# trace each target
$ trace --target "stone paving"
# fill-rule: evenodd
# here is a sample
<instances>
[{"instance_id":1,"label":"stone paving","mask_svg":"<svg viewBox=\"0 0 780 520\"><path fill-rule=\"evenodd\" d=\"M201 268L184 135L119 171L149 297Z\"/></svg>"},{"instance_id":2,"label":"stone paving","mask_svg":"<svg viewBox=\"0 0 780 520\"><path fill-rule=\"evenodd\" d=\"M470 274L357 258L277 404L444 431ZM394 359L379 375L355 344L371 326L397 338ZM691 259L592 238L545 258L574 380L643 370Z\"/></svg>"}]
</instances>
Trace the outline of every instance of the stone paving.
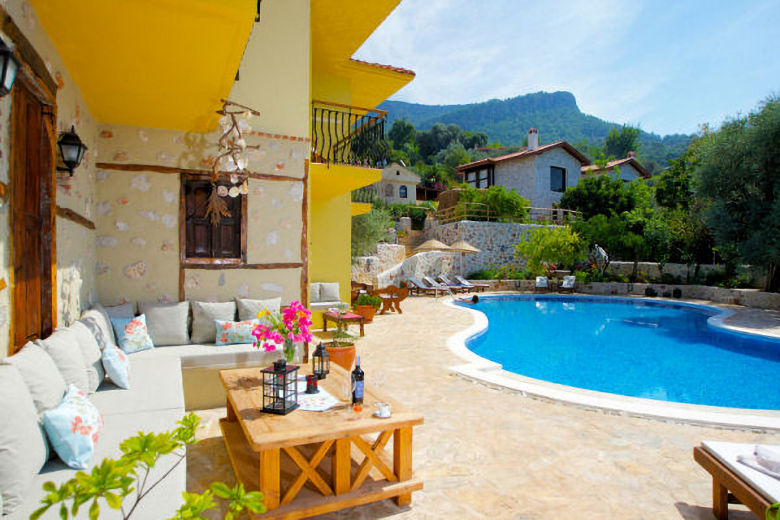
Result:
<instances>
[{"instance_id":1,"label":"stone paving","mask_svg":"<svg viewBox=\"0 0 780 520\"><path fill-rule=\"evenodd\" d=\"M381 380L384 390L423 413L426 423L414 430L414 471L425 480L425 490L413 494L412 506L399 508L390 500L337 512L319 518L369 519L378 518L419 519L456 518L527 519L589 518L598 519L711 519L711 479L692 459L692 448L705 439L740 442L780 444L780 435L711 428L600 413L534 399L465 380L452 374L449 367L463 362L446 348L446 338L472 324L469 313L442 304L443 298L421 297L407 299L403 305L404 314L377 316L358 344L367 381ZM188 451L188 490L200 492L211 480L235 481L217 422L225 413L225 408L198 412L203 420L198 443ZM728 324L780 336L780 313L743 309ZM755 518L741 506L732 506L731 520Z\"/></svg>"}]
</instances>

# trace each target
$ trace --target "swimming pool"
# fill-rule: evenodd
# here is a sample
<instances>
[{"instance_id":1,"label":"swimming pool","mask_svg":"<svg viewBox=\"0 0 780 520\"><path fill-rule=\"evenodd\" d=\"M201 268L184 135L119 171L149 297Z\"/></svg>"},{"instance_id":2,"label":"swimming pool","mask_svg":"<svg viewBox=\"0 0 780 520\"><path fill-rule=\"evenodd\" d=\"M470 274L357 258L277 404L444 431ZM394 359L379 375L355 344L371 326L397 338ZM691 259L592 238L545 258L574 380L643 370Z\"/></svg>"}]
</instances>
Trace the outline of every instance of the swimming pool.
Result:
<instances>
[{"instance_id":1,"label":"swimming pool","mask_svg":"<svg viewBox=\"0 0 780 520\"><path fill-rule=\"evenodd\" d=\"M500 364L504 370L539 380L596 391L671 402L762 410L780 410L780 340L730 331L708 325L707 320L721 311L713 308L690 304L621 298L566 296L499 296L482 298L478 304L457 303L462 306L483 312L489 321L487 329L469 338L465 345L475 354Z\"/></svg>"}]
</instances>

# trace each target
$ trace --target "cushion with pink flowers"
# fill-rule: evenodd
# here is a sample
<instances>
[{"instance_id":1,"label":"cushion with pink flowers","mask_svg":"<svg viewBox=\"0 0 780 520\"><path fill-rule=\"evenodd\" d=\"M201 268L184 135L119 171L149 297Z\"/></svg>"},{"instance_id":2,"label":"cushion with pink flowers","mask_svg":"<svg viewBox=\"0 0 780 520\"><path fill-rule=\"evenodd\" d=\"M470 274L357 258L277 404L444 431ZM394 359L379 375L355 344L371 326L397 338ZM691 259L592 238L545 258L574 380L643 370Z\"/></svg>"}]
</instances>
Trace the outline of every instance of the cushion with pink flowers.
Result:
<instances>
[{"instance_id":1,"label":"cushion with pink flowers","mask_svg":"<svg viewBox=\"0 0 780 520\"><path fill-rule=\"evenodd\" d=\"M64 398L56 408L44 412L42 417L45 430L48 438L59 457L66 465L74 469L86 469L93 454L101 432L103 428L103 417L95 405L90 402L85 394L74 385L70 383Z\"/></svg>"},{"instance_id":2,"label":"cushion with pink flowers","mask_svg":"<svg viewBox=\"0 0 780 520\"><path fill-rule=\"evenodd\" d=\"M229 321L215 320L216 332L216 345L242 344L253 343L256 338L251 334L260 321L256 319L252 319L237 322Z\"/></svg>"},{"instance_id":3,"label":"cushion with pink flowers","mask_svg":"<svg viewBox=\"0 0 780 520\"><path fill-rule=\"evenodd\" d=\"M115 332L118 345L125 353L130 354L140 351L155 348L147 328L145 314L134 318L110 318Z\"/></svg>"},{"instance_id":4,"label":"cushion with pink flowers","mask_svg":"<svg viewBox=\"0 0 780 520\"><path fill-rule=\"evenodd\" d=\"M129 357L118 347L114 345L108 345L104 350L102 356L102 362L105 372L112 382L117 386L124 389L128 389L130 385L129 382L130 364Z\"/></svg>"}]
</instances>

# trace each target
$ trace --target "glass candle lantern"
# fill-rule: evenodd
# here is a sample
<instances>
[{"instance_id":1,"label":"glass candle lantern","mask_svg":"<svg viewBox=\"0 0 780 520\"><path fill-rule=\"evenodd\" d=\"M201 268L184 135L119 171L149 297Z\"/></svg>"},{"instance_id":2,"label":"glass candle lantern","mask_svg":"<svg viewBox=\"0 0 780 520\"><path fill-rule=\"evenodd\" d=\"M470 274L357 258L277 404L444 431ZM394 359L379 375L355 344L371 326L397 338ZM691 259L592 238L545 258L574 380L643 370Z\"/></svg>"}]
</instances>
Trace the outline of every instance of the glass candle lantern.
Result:
<instances>
[{"instance_id":1,"label":"glass candle lantern","mask_svg":"<svg viewBox=\"0 0 780 520\"><path fill-rule=\"evenodd\" d=\"M317 376L317 379L325 379L329 372L329 366L330 362L328 353L321 342L317 347L312 355L312 373Z\"/></svg>"},{"instance_id":2,"label":"glass candle lantern","mask_svg":"<svg viewBox=\"0 0 780 520\"><path fill-rule=\"evenodd\" d=\"M300 367L293 365L287 365L286 360L282 359L273 363L273 365L261 370L263 377L263 405L262 412L280 415L285 415L299 407L298 402L297 374Z\"/></svg>"}]
</instances>

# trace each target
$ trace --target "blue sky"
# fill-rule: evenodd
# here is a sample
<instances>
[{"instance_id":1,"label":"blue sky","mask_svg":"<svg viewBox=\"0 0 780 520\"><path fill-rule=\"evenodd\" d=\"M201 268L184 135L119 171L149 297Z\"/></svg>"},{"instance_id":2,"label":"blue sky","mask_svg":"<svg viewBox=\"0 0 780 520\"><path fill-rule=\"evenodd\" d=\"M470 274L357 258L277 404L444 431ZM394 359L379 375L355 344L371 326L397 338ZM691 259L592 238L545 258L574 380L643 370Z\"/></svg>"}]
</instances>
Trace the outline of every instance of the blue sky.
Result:
<instances>
[{"instance_id":1,"label":"blue sky","mask_svg":"<svg viewBox=\"0 0 780 520\"><path fill-rule=\"evenodd\" d=\"M429 104L465 103L512 97L530 92L565 90L573 92L582 111L610 121L633 124L660 134L695 132L701 123L719 124L726 117L749 111L770 94L780 94L780 0L730 1L598 0L594 1L446 0L404 0L357 52L357 58L411 68L418 74L414 81L390 99Z\"/></svg>"}]
</instances>

